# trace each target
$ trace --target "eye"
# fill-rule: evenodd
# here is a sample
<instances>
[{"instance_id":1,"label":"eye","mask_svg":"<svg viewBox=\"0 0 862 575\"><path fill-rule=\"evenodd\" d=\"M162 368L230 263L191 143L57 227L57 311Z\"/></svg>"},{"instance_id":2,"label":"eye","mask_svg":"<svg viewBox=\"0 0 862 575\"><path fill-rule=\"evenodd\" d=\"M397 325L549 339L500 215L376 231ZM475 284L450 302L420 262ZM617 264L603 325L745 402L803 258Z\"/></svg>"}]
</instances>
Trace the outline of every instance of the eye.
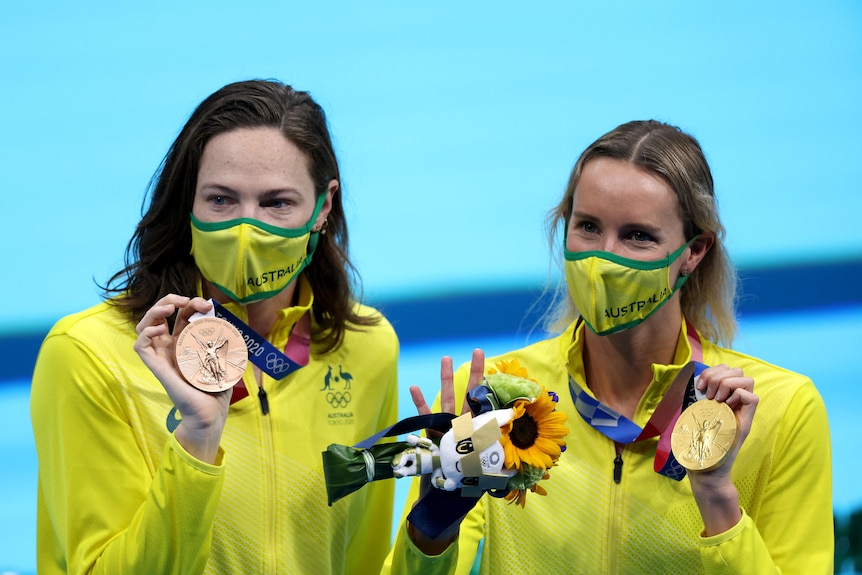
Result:
<instances>
[{"instance_id":1,"label":"eye","mask_svg":"<svg viewBox=\"0 0 862 575\"><path fill-rule=\"evenodd\" d=\"M599 226L592 221L584 219L573 219L571 223L571 232L578 232L585 235L596 235L600 233Z\"/></svg>"},{"instance_id":2,"label":"eye","mask_svg":"<svg viewBox=\"0 0 862 575\"><path fill-rule=\"evenodd\" d=\"M227 205L229 200L226 196L218 195L213 195L208 198L209 202L216 206L223 206Z\"/></svg>"},{"instance_id":3,"label":"eye","mask_svg":"<svg viewBox=\"0 0 862 575\"><path fill-rule=\"evenodd\" d=\"M580 222L580 229L589 234L595 234L599 232L598 226L592 222L588 221Z\"/></svg>"},{"instance_id":4,"label":"eye","mask_svg":"<svg viewBox=\"0 0 862 575\"><path fill-rule=\"evenodd\" d=\"M652 242L654 239L651 235L645 232L641 231L634 231L629 234L629 238L638 243Z\"/></svg>"},{"instance_id":5,"label":"eye","mask_svg":"<svg viewBox=\"0 0 862 575\"><path fill-rule=\"evenodd\" d=\"M284 198L271 198L260 202L261 207L270 208L280 210L288 208L296 204L292 199Z\"/></svg>"},{"instance_id":6,"label":"eye","mask_svg":"<svg viewBox=\"0 0 862 575\"><path fill-rule=\"evenodd\" d=\"M584 241L593 242L601 238L603 233L599 220L587 214L575 212L572 216L569 222L569 228L568 233L571 238L578 238Z\"/></svg>"}]
</instances>

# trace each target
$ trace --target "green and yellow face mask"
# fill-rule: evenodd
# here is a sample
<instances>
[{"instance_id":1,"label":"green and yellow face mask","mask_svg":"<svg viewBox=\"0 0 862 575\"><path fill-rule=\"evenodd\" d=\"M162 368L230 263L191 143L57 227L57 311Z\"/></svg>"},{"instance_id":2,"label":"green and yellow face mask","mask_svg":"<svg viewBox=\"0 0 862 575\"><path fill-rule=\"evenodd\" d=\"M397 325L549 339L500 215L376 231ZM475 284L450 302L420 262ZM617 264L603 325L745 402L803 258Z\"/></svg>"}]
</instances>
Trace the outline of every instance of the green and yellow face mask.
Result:
<instances>
[{"instance_id":1,"label":"green and yellow face mask","mask_svg":"<svg viewBox=\"0 0 862 575\"><path fill-rule=\"evenodd\" d=\"M652 262L629 259L609 252L596 251L572 252L564 249L567 286L579 313L589 328L598 335L606 335L632 328L645 320L662 306L687 280L688 276L680 276L672 287L670 280L670 266L694 240L694 238L666 257Z\"/></svg>"},{"instance_id":2,"label":"green and yellow face mask","mask_svg":"<svg viewBox=\"0 0 862 575\"><path fill-rule=\"evenodd\" d=\"M326 194L321 194L311 217L304 227L296 228L283 228L267 224L258 220L243 218L220 222L201 222L191 214L192 254L203 277L237 303L244 304L269 298L279 293L288 286L311 261L320 233L311 231L326 199Z\"/></svg>"}]
</instances>

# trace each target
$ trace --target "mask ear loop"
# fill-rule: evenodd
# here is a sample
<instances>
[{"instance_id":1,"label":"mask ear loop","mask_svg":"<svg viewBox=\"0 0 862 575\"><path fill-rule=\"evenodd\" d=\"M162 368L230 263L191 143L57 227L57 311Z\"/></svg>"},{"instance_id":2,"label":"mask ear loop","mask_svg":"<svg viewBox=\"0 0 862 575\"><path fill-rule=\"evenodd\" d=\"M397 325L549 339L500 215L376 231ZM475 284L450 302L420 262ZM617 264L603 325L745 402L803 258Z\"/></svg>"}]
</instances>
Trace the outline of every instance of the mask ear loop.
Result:
<instances>
[{"instance_id":1,"label":"mask ear loop","mask_svg":"<svg viewBox=\"0 0 862 575\"><path fill-rule=\"evenodd\" d=\"M693 271L688 269L688 267L684 266L680 269L680 277L678 280L678 285L674 290L681 288L683 283L686 281L688 277ZM685 247L689 247L700 237L701 233L698 233L681 248L683 251ZM681 279L682 283L679 283Z\"/></svg>"},{"instance_id":2,"label":"mask ear loop","mask_svg":"<svg viewBox=\"0 0 862 575\"><path fill-rule=\"evenodd\" d=\"M678 292L688 280L693 270L690 270L686 267L682 267L679 272L679 276L672 289L674 293ZM701 235L699 234L695 236L681 247L678 255L667 263L671 263L681 256L684 249L690 246Z\"/></svg>"},{"instance_id":3,"label":"mask ear loop","mask_svg":"<svg viewBox=\"0 0 862 575\"><path fill-rule=\"evenodd\" d=\"M310 235L307 250L306 260L304 265L306 266L311 263L312 257L318 244L319 236L326 233L322 230L327 226L327 218L324 219L324 223L316 231L314 224L326 200L327 194L321 194L318 198L315 209L306 226L306 228Z\"/></svg>"}]
</instances>

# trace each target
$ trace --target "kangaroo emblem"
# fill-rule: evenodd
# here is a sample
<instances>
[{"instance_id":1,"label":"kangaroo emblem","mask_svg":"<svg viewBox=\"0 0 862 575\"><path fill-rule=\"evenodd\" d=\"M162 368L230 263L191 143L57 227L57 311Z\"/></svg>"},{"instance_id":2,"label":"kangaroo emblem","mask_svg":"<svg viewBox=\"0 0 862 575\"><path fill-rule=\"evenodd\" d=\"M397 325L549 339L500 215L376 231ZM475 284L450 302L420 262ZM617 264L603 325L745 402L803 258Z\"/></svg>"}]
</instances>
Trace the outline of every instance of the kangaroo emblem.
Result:
<instances>
[{"instance_id":1,"label":"kangaroo emblem","mask_svg":"<svg viewBox=\"0 0 862 575\"><path fill-rule=\"evenodd\" d=\"M318 391L331 390L332 367L328 365L328 371L326 375L324 377L324 387Z\"/></svg>"}]
</instances>

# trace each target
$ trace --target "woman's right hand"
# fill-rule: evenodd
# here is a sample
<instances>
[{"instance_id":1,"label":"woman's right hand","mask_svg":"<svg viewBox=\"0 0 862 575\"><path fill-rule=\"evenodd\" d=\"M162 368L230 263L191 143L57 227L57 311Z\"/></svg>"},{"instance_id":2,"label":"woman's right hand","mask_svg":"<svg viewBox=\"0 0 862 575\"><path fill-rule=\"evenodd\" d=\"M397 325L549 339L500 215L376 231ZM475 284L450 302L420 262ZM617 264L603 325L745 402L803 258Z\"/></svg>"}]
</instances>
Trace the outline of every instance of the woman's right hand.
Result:
<instances>
[{"instance_id":1,"label":"woman's right hand","mask_svg":"<svg viewBox=\"0 0 862 575\"><path fill-rule=\"evenodd\" d=\"M459 411L455 410L456 401L454 389L453 364L451 357L446 356L441 359L441 386L440 393L442 413L464 414L470 410L466 398L473 389L481 384L484 376L484 352L480 349L475 349L472 354L470 374L465 396ZM460 528L460 520L452 525L438 537L433 539L426 536L412 525L408 523L407 530L411 539L420 550L427 555L438 555L447 549L456 538ZM420 415L433 413L428 405L421 390L418 386L411 386L410 390L412 399ZM423 498L433 488L430 474L422 474L420 481L420 494L417 502ZM426 436L437 440L442 434L433 430L426 430Z\"/></svg>"},{"instance_id":2,"label":"woman's right hand","mask_svg":"<svg viewBox=\"0 0 862 575\"><path fill-rule=\"evenodd\" d=\"M136 327L138 337L133 348L161 383L181 415L181 421L175 431L176 439L191 455L207 463L215 463L221 438L228 412L232 389L216 393L204 392L189 384L180 374L175 357L176 336L188 325L190 317L196 312L207 313L212 307L212 303L199 297L191 298L169 293L147 311ZM166 320L178 311L172 335Z\"/></svg>"}]
</instances>

